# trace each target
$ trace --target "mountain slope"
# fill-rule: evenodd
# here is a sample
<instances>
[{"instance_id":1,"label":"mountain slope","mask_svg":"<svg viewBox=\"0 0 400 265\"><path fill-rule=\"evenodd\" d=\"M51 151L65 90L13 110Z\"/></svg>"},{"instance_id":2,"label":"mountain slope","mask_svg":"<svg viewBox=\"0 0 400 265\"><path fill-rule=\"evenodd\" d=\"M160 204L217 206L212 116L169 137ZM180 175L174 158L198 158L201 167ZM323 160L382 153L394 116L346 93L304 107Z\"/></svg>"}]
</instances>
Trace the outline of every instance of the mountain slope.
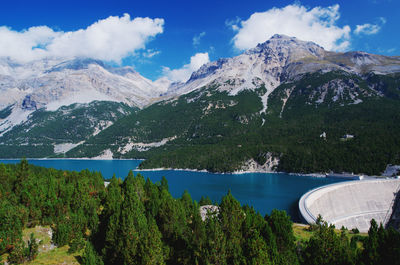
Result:
<instances>
[{"instance_id":1,"label":"mountain slope","mask_svg":"<svg viewBox=\"0 0 400 265\"><path fill-rule=\"evenodd\" d=\"M220 84L219 91L225 91L233 95L244 89L249 89L254 90L262 85L266 88L266 92L262 97L264 107L263 111L267 110L267 100L270 93L281 84L300 79L304 74L318 72L342 71L352 74L363 75L368 73L385 74L400 72L400 59L396 57L389 57L359 52L336 53L326 51L315 43L298 40L297 38L280 35L274 35L271 39L244 53L236 57L227 59L223 59L203 65L198 71L194 72L189 80L185 83L174 89L178 95L189 92L214 83Z\"/></svg>"},{"instance_id":2,"label":"mountain slope","mask_svg":"<svg viewBox=\"0 0 400 265\"><path fill-rule=\"evenodd\" d=\"M49 111L43 108L33 112L27 120L18 125L14 126L12 130L3 134L0 138L0 154L4 157L8 158L23 157L46 157L64 153L83 142L92 136L97 134L101 131L110 126L119 119L137 110L122 103L106 101L92 101L94 102L83 104L73 104L68 106L64 106L55 111Z\"/></svg>"},{"instance_id":3,"label":"mountain slope","mask_svg":"<svg viewBox=\"0 0 400 265\"><path fill-rule=\"evenodd\" d=\"M266 113L260 113L263 107L261 95L267 90L262 86L254 90L244 90L235 95L219 91L218 85L196 90L173 100L161 102L123 118L102 132L67 153L70 157L97 156L107 150L111 151L115 157L132 158L148 158L141 164L141 168L154 168L163 167L203 169L222 172L248 169L249 164L262 169L274 169L291 172L326 172L332 170L377 174L385 168L386 164L399 162L400 155L399 148L400 111L399 99L400 75L383 76L379 75L370 75L366 80L357 75L339 71L334 72L307 74L302 79L278 86L268 97L268 108ZM346 134L353 135L354 139L346 140L342 139ZM326 137L320 137L324 133Z\"/></svg>"},{"instance_id":4,"label":"mountain slope","mask_svg":"<svg viewBox=\"0 0 400 265\"><path fill-rule=\"evenodd\" d=\"M22 65L18 64L7 59L0 59L0 92L2 96L0 100L0 109L13 111L6 116L0 117L0 135L10 130L15 126L27 120L29 115L39 109L45 108L50 111L55 111L61 107L77 103L83 104L95 101L105 101L118 102L141 108L155 101L164 90L149 80L141 76L130 67L117 68L109 67L100 61L84 58L77 58L72 60L54 59L49 59L37 61Z\"/></svg>"},{"instance_id":5,"label":"mountain slope","mask_svg":"<svg viewBox=\"0 0 400 265\"><path fill-rule=\"evenodd\" d=\"M140 166L146 168L164 167L206 169L212 171L228 172L238 170L279 170L291 172L326 172L332 170L378 174L389 164L400 163L400 115L400 61L398 57L389 57L358 52L336 53L326 51L316 44L281 35L275 35L268 41L234 58L223 59L203 65L186 83L174 83L167 89L159 88L153 97L146 97L148 105L140 109L130 110L128 115L122 114L97 131L89 130L78 139L71 139L66 136L62 141L46 140L47 132L36 138L37 134L26 136L45 144L58 145L62 143L73 144L64 149L66 157L92 157L103 156L119 158L147 158ZM35 108L36 99L26 98L20 105L27 109ZM15 105L0 110L0 117L13 116ZM21 144L21 140L11 131L9 141ZM105 70L125 74L125 69ZM29 127L27 123L21 133Z\"/></svg>"}]
</instances>

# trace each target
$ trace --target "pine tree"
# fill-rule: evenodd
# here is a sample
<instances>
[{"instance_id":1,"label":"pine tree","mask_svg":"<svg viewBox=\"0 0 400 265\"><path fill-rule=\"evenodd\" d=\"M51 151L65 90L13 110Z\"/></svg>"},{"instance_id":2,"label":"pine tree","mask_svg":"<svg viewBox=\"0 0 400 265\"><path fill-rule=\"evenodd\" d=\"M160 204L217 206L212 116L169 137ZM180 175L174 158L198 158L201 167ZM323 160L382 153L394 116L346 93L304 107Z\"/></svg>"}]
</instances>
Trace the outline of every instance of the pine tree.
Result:
<instances>
[{"instance_id":1,"label":"pine tree","mask_svg":"<svg viewBox=\"0 0 400 265\"><path fill-rule=\"evenodd\" d=\"M380 257L379 251L378 246L379 248L378 226L375 220L373 219L372 218L370 228L368 232L368 237L364 241L363 247L364 247L362 258L364 264L378 264L377 262L379 261Z\"/></svg>"},{"instance_id":2,"label":"pine tree","mask_svg":"<svg viewBox=\"0 0 400 265\"><path fill-rule=\"evenodd\" d=\"M116 250L121 256L124 264L140 264L140 251L139 247L141 240L144 240L147 234L147 220L144 214L144 208L143 204L139 199L136 187L135 178L130 173L123 183L123 192L124 198L121 209L121 215L119 231L119 238L117 242Z\"/></svg>"},{"instance_id":3,"label":"pine tree","mask_svg":"<svg viewBox=\"0 0 400 265\"><path fill-rule=\"evenodd\" d=\"M93 246L89 241L86 245L82 258L82 264L85 265L103 265L103 261L101 259L97 254Z\"/></svg>"},{"instance_id":4,"label":"pine tree","mask_svg":"<svg viewBox=\"0 0 400 265\"><path fill-rule=\"evenodd\" d=\"M205 229L207 234L205 240L204 246L201 250L201 255L199 258L202 264L233 264L228 261L227 245L227 241L226 236L221 226L220 219L214 214L205 220L205 224L206 222Z\"/></svg>"},{"instance_id":5,"label":"pine tree","mask_svg":"<svg viewBox=\"0 0 400 265\"><path fill-rule=\"evenodd\" d=\"M113 263L120 259L119 253L115 249L117 246L119 238L120 221L121 211L121 207L123 199L122 197L121 190L118 179L117 180L114 175L111 181L107 188L106 193L103 212L101 218L101 226L104 227L105 233L103 236L100 236L101 240L102 241L104 240L104 249L102 242L100 242L96 242L96 245L99 245L99 249L103 249L105 260L109 263ZM99 229L100 233L104 229Z\"/></svg>"},{"instance_id":6,"label":"pine tree","mask_svg":"<svg viewBox=\"0 0 400 265\"><path fill-rule=\"evenodd\" d=\"M25 183L29 178L30 174L31 174L28 162L25 158L23 159L22 159L18 165L16 175L17 178L14 187L14 191L17 196L20 196L21 192L23 189Z\"/></svg>"},{"instance_id":7,"label":"pine tree","mask_svg":"<svg viewBox=\"0 0 400 265\"><path fill-rule=\"evenodd\" d=\"M148 227L140 243L140 253L139 253L141 260L140 264L152 265L153 264L165 264L164 259L162 236L158 228L154 219L151 216L148 222Z\"/></svg>"},{"instance_id":8,"label":"pine tree","mask_svg":"<svg viewBox=\"0 0 400 265\"><path fill-rule=\"evenodd\" d=\"M30 238L28 242L27 256L27 260L30 261L34 260L38 254L38 243L37 243L33 233L31 233Z\"/></svg>"},{"instance_id":9,"label":"pine tree","mask_svg":"<svg viewBox=\"0 0 400 265\"><path fill-rule=\"evenodd\" d=\"M226 239L227 264L238 264L243 263L242 247L243 239L241 233L241 227L245 217L244 211L242 209L239 202L233 197L230 190L227 195L223 197L220 205L219 216L221 223L222 229L225 235Z\"/></svg>"},{"instance_id":10,"label":"pine tree","mask_svg":"<svg viewBox=\"0 0 400 265\"><path fill-rule=\"evenodd\" d=\"M279 254L278 260L280 264L298 264L298 260L296 252L295 239L294 234L293 236L292 222L286 212L273 209L269 218L267 215L265 218L271 228L273 234L275 235L277 250Z\"/></svg>"}]
</instances>

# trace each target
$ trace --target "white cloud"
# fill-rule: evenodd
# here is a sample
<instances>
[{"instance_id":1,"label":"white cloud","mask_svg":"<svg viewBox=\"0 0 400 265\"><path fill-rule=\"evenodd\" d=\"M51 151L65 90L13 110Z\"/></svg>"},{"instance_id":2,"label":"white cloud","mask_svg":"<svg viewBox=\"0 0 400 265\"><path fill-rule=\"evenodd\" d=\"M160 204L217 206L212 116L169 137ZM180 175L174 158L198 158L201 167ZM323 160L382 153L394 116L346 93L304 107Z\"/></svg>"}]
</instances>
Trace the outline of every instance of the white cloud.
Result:
<instances>
[{"instance_id":1,"label":"white cloud","mask_svg":"<svg viewBox=\"0 0 400 265\"><path fill-rule=\"evenodd\" d=\"M355 34L360 35L360 34L371 35L378 33L383 25L386 23L386 19L382 17L379 18L379 23L375 24L366 23L366 24L361 25L357 25L355 30L354 31Z\"/></svg>"},{"instance_id":2,"label":"white cloud","mask_svg":"<svg viewBox=\"0 0 400 265\"><path fill-rule=\"evenodd\" d=\"M200 42L201 38L205 36L206 34L205 32L201 32L201 33L193 37L193 45L196 46L200 44Z\"/></svg>"},{"instance_id":3,"label":"white cloud","mask_svg":"<svg viewBox=\"0 0 400 265\"><path fill-rule=\"evenodd\" d=\"M33 27L19 32L4 26L0 27L0 57L8 57L20 62L24 62L51 56L64 57L75 57L79 56L86 57L108 61L120 62L122 58L130 55L141 49L144 49L146 44L150 39L163 31L164 20L158 18L154 19L137 17L132 20L129 14L124 14L122 17L112 16L94 23L85 29L81 29L69 32L55 31L47 26Z\"/></svg>"},{"instance_id":4,"label":"white cloud","mask_svg":"<svg viewBox=\"0 0 400 265\"><path fill-rule=\"evenodd\" d=\"M173 82L184 82L188 80L193 72L197 70L204 64L210 62L208 53L196 53L195 55L191 57L190 62L190 63L185 65L181 68L177 69L171 69L167 67L163 67L163 75Z\"/></svg>"},{"instance_id":5,"label":"white cloud","mask_svg":"<svg viewBox=\"0 0 400 265\"><path fill-rule=\"evenodd\" d=\"M148 49L142 53L142 56L146 58L151 58L161 53L160 51L151 49Z\"/></svg>"},{"instance_id":6,"label":"white cloud","mask_svg":"<svg viewBox=\"0 0 400 265\"><path fill-rule=\"evenodd\" d=\"M238 17L234 18L236 19L229 19L225 21L225 25L235 31L238 31L239 30L239 26L238 25L241 21L242 20Z\"/></svg>"},{"instance_id":7,"label":"white cloud","mask_svg":"<svg viewBox=\"0 0 400 265\"><path fill-rule=\"evenodd\" d=\"M375 25L367 23L362 25L357 25L355 30L354 31L355 34L363 34L370 35L378 33L380 29L380 27L379 25Z\"/></svg>"},{"instance_id":8,"label":"white cloud","mask_svg":"<svg viewBox=\"0 0 400 265\"><path fill-rule=\"evenodd\" d=\"M235 25L229 25L237 32L233 39L234 46L240 50L247 49L254 47L259 43L264 42L275 34L283 34L296 37L302 40L312 41L320 45L326 49L335 51L344 50L348 48L350 44L350 27L346 25L342 27L335 25L340 17L339 9L339 5L335 5L327 7L316 7L312 9L308 9L298 4L294 4L281 8L273 8L265 12L251 14L250 18Z\"/></svg>"}]
</instances>

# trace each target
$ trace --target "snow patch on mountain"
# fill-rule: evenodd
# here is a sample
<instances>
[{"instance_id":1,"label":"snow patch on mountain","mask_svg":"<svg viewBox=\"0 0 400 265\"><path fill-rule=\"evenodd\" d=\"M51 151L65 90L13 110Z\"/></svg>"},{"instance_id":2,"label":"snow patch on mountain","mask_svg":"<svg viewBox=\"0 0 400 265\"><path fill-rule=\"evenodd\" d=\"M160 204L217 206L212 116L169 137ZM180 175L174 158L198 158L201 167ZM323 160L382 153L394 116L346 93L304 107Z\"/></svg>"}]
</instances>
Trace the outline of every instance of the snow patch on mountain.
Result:
<instances>
[{"instance_id":1,"label":"snow patch on mountain","mask_svg":"<svg viewBox=\"0 0 400 265\"><path fill-rule=\"evenodd\" d=\"M16 106L14 106L10 115L5 119L0 119L0 137L4 135L6 132L10 131L13 127L22 123L28 120L29 115L33 113L35 111L33 110L25 110L20 108Z\"/></svg>"},{"instance_id":2,"label":"snow patch on mountain","mask_svg":"<svg viewBox=\"0 0 400 265\"><path fill-rule=\"evenodd\" d=\"M117 102L117 100L113 98L95 90L82 90L80 91L72 94L65 98L55 101L53 101L46 105L46 109L49 111L55 111L59 109L60 107L64 106L68 106L76 103L80 104L89 103L93 101L113 101Z\"/></svg>"},{"instance_id":3,"label":"snow patch on mountain","mask_svg":"<svg viewBox=\"0 0 400 265\"><path fill-rule=\"evenodd\" d=\"M82 141L78 143L68 143L58 144L54 145L54 153L58 154L63 153L65 153L79 145L85 142L83 141Z\"/></svg>"},{"instance_id":4,"label":"snow patch on mountain","mask_svg":"<svg viewBox=\"0 0 400 265\"><path fill-rule=\"evenodd\" d=\"M268 97L273 90L283 83L300 79L304 74L309 73L319 72L323 73L338 70L354 74L360 74L369 71L388 74L386 73L400 72L400 59L396 57L390 57L370 54L362 52L358 52L338 53L326 51L320 46L312 42L302 41L296 38L282 35L275 35L269 40L260 44L240 55L229 59L223 59L205 64L197 71L193 73L191 77L186 83L175 84L173 90L169 89L169 94L182 95L204 87L217 87L221 91L226 91L231 95L235 95L245 89L254 90L264 85L266 89L266 93L260 95L263 106L261 113L266 111ZM338 92L337 97L340 97L340 88L335 92ZM318 101L323 102L325 95Z\"/></svg>"},{"instance_id":5,"label":"snow patch on mountain","mask_svg":"<svg viewBox=\"0 0 400 265\"><path fill-rule=\"evenodd\" d=\"M105 100L110 101L123 102L131 106L144 107L166 90L165 86L161 87L137 73L133 68L129 67L114 68L106 66L100 61L84 58L77 58L72 60L54 59L48 59L29 63L22 65L14 63L11 60L0 59L0 87L2 95L8 95L0 100L0 107L21 102L28 94L36 103L38 108L46 107L50 110L54 110L61 106L76 103L88 103L95 100Z\"/></svg>"},{"instance_id":6,"label":"snow patch on mountain","mask_svg":"<svg viewBox=\"0 0 400 265\"><path fill-rule=\"evenodd\" d=\"M171 137L165 138L158 142L144 143L140 142L138 143L132 142L130 139L129 142L124 146L119 148L118 151L119 153L124 154L125 154L133 150L134 149L140 152L148 151L150 149L155 147L159 147L164 145L168 142L176 139L177 137L178 136L175 136Z\"/></svg>"}]
</instances>

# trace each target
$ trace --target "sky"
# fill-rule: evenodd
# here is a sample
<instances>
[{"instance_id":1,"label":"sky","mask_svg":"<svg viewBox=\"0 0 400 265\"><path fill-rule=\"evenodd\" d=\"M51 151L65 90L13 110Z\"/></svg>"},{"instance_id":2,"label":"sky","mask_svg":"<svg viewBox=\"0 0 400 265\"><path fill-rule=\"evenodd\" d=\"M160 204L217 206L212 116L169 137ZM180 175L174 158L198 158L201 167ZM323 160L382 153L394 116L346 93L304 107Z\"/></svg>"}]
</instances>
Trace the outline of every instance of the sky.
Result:
<instances>
[{"instance_id":1,"label":"sky","mask_svg":"<svg viewBox=\"0 0 400 265\"><path fill-rule=\"evenodd\" d=\"M56 0L2 0L0 11L0 57L6 57L21 63L53 56L60 57L89 57L102 60L116 66L131 66L142 75L152 80L167 78L173 81L186 81L193 72L209 61L235 56L267 40L274 34L283 34L296 37L302 40L313 41L328 50L342 52L353 50L358 50L391 56L400 55L400 15L400 1L396 0L293 1L241 0L168 1L100 0Z\"/></svg>"}]
</instances>

